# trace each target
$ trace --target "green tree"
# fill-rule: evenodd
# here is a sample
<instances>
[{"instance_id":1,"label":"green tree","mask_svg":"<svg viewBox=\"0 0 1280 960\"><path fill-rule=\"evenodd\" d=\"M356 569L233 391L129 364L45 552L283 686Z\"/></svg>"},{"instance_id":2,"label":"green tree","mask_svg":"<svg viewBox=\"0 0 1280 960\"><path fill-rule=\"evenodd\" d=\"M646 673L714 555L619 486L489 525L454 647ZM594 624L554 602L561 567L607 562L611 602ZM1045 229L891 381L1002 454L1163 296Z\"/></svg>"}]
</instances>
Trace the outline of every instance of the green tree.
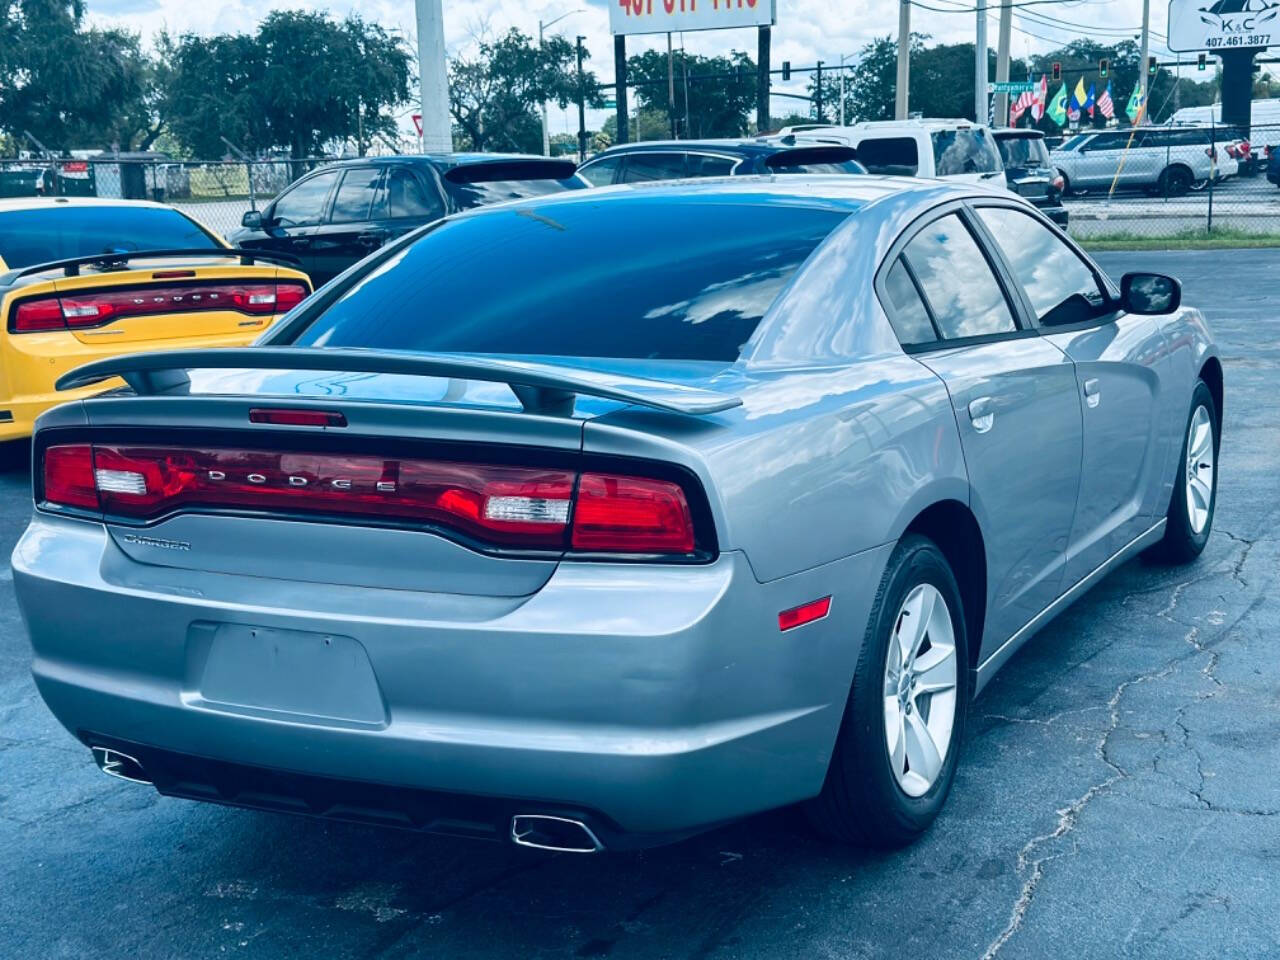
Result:
<instances>
[{"instance_id":1,"label":"green tree","mask_svg":"<svg viewBox=\"0 0 1280 960\"><path fill-rule=\"evenodd\" d=\"M374 137L380 136L394 139L398 131L398 122L388 110L409 101L412 92L410 88L410 64L412 56L403 39L353 13L343 22L341 29L349 49L345 59L352 66L341 75L346 87L346 129L342 135L355 142L358 154L364 157Z\"/></svg>"},{"instance_id":2,"label":"green tree","mask_svg":"<svg viewBox=\"0 0 1280 960\"><path fill-rule=\"evenodd\" d=\"M127 150L149 125L141 119L147 112L143 105L147 92L148 67L137 35L128 32L85 27L83 0L4 0L0 5L0 129L20 140L27 129L52 149L109 145L114 142Z\"/></svg>"},{"instance_id":3,"label":"green tree","mask_svg":"<svg viewBox=\"0 0 1280 960\"><path fill-rule=\"evenodd\" d=\"M673 58L674 72L674 117L681 138L711 138L744 136L751 130L750 119L756 108L757 74L755 62L742 51L732 51L728 56L704 57L676 51ZM664 53L652 50L628 59L629 80L635 85L634 94L642 110L659 111L666 117L668 109L668 56Z\"/></svg>"},{"instance_id":4,"label":"green tree","mask_svg":"<svg viewBox=\"0 0 1280 960\"><path fill-rule=\"evenodd\" d=\"M595 75L584 69L579 84L575 45L561 37L547 37L540 49L530 37L514 28L495 40L482 40L473 54L450 61L450 109L460 148L541 153L541 103L553 102L565 107L577 100L580 92L587 106L598 107L604 103ZM590 57L584 49L584 61Z\"/></svg>"},{"instance_id":5,"label":"green tree","mask_svg":"<svg viewBox=\"0 0 1280 960\"><path fill-rule=\"evenodd\" d=\"M206 38L188 33L175 40L162 33L157 43L160 59L171 64L172 74L167 87L164 109L172 136L192 155L205 158L223 156L227 151L223 137L244 151L255 152L265 150L275 145L263 114L259 107L256 81L263 69L259 49L253 37L248 35L220 35Z\"/></svg>"},{"instance_id":6,"label":"green tree","mask_svg":"<svg viewBox=\"0 0 1280 960\"><path fill-rule=\"evenodd\" d=\"M669 136L669 123L665 107L660 110L642 108L632 114L628 132L631 141L648 141L664 139ZM608 136L611 143L616 143L618 139L617 121L616 114L611 114L604 122L602 132Z\"/></svg>"}]
</instances>

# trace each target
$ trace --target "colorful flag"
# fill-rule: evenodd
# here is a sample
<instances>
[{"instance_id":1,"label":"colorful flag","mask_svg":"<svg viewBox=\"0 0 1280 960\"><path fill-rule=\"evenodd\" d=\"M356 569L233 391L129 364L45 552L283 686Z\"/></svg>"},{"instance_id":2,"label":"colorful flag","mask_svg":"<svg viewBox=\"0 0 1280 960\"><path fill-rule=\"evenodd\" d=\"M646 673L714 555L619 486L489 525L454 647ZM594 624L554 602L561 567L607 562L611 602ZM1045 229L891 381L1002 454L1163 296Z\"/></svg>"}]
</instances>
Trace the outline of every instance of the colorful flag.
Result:
<instances>
[{"instance_id":1,"label":"colorful flag","mask_svg":"<svg viewBox=\"0 0 1280 960\"><path fill-rule=\"evenodd\" d=\"M1059 126L1064 126L1067 119L1067 89L1064 81L1059 90L1047 106L1047 113L1050 119Z\"/></svg>"},{"instance_id":2,"label":"colorful flag","mask_svg":"<svg viewBox=\"0 0 1280 960\"><path fill-rule=\"evenodd\" d=\"M1087 111L1092 119L1094 114L1095 102L1095 86L1091 82L1088 92L1086 101L1083 105L1083 109Z\"/></svg>"},{"instance_id":3,"label":"colorful flag","mask_svg":"<svg viewBox=\"0 0 1280 960\"><path fill-rule=\"evenodd\" d=\"M1081 110L1084 109L1087 95L1083 82L1082 76L1078 81L1077 86L1072 94L1069 106L1069 111L1073 111L1078 115Z\"/></svg>"},{"instance_id":4,"label":"colorful flag","mask_svg":"<svg viewBox=\"0 0 1280 960\"><path fill-rule=\"evenodd\" d=\"M1134 87L1126 107L1126 113L1132 122L1136 123L1140 115L1143 111L1144 106L1140 83Z\"/></svg>"},{"instance_id":5,"label":"colorful flag","mask_svg":"<svg viewBox=\"0 0 1280 960\"><path fill-rule=\"evenodd\" d=\"M1109 80L1107 86L1097 100L1097 108L1104 118L1109 120L1114 118L1114 105L1111 94L1111 84Z\"/></svg>"},{"instance_id":6,"label":"colorful flag","mask_svg":"<svg viewBox=\"0 0 1280 960\"><path fill-rule=\"evenodd\" d=\"M1048 85L1047 76L1043 74L1041 80L1036 90L1031 110L1033 120L1037 122L1044 116L1048 99Z\"/></svg>"},{"instance_id":7,"label":"colorful flag","mask_svg":"<svg viewBox=\"0 0 1280 960\"><path fill-rule=\"evenodd\" d=\"M1016 126L1018 121L1027 110L1032 108L1035 101L1035 94L1030 90L1026 90L1021 93L1015 102L1011 105L1010 112L1010 126Z\"/></svg>"}]
</instances>

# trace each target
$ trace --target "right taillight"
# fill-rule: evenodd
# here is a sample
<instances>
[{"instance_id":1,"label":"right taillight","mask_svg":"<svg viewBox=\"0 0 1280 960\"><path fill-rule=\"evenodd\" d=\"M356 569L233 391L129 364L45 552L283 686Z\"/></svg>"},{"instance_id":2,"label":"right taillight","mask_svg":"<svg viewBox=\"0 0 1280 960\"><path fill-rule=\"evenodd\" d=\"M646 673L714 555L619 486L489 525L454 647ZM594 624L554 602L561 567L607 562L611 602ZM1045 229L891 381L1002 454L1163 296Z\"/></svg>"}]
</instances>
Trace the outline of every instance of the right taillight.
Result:
<instances>
[{"instance_id":1,"label":"right taillight","mask_svg":"<svg viewBox=\"0 0 1280 960\"><path fill-rule=\"evenodd\" d=\"M679 485L662 480L586 472L580 478L573 519L572 542L573 549L597 552L687 554L694 552L695 540L692 516L683 490Z\"/></svg>"},{"instance_id":2,"label":"right taillight","mask_svg":"<svg viewBox=\"0 0 1280 960\"><path fill-rule=\"evenodd\" d=\"M586 554L694 556L700 546L689 501L681 484L649 477L559 469L353 454L131 444L70 444L49 446L43 453L43 504L91 511L125 523L147 523L190 510L286 515L307 514L340 520L400 521L456 531L470 541L500 549L565 550Z\"/></svg>"}]
</instances>

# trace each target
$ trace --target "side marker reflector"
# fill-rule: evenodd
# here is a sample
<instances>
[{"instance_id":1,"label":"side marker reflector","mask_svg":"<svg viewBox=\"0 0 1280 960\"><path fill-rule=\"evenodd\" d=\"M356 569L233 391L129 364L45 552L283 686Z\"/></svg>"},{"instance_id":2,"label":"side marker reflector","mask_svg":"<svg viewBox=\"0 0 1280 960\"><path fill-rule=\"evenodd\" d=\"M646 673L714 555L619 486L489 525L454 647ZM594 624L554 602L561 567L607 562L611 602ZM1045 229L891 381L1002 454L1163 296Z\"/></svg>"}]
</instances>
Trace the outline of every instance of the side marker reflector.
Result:
<instances>
[{"instance_id":1,"label":"side marker reflector","mask_svg":"<svg viewBox=\"0 0 1280 960\"><path fill-rule=\"evenodd\" d=\"M780 631L786 631L824 618L828 615L832 598L828 596L779 613L778 620Z\"/></svg>"}]
</instances>

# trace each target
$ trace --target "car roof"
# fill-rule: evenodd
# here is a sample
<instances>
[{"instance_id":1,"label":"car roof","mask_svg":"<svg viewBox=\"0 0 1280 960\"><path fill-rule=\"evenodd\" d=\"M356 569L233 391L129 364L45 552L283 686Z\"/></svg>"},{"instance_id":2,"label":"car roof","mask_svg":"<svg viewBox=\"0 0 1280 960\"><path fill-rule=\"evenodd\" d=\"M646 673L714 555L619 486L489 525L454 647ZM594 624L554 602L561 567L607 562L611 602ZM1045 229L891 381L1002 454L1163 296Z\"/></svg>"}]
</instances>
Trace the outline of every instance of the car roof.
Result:
<instances>
[{"instance_id":1,"label":"car roof","mask_svg":"<svg viewBox=\"0 0 1280 960\"><path fill-rule=\"evenodd\" d=\"M529 154L505 153L456 152L458 153L438 153L359 157L330 161L315 169L327 169L374 164L399 165L420 165L424 164L444 169L467 165L516 161L544 161L549 162L562 159Z\"/></svg>"},{"instance_id":2,"label":"car roof","mask_svg":"<svg viewBox=\"0 0 1280 960\"><path fill-rule=\"evenodd\" d=\"M553 194L481 207L459 214L458 218L501 214L515 209L535 209L541 214L553 219L552 208L569 203L651 203L658 205L677 203L695 203L801 207L851 213L888 198L910 195L921 203L934 202L986 192L971 185L928 179L864 175L802 175L786 174L719 177L631 183Z\"/></svg>"},{"instance_id":3,"label":"car roof","mask_svg":"<svg viewBox=\"0 0 1280 960\"><path fill-rule=\"evenodd\" d=\"M992 130L992 135L997 139L1030 138L1035 138L1044 139L1045 135L1042 131L1024 128L1020 129L1014 128L1002 128Z\"/></svg>"},{"instance_id":4,"label":"car roof","mask_svg":"<svg viewBox=\"0 0 1280 960\"><path fill-rule=\"evenodd\" d=\"M769 154L801 146L820 146L825 144L807 139L785 144L780 139L738 138L697 140L656 140L616 145L598 153L595 157L627 152L668 152L673 150L684 151L718 151L744 154L753 153Z\"/></svg>"},{"instance_id":5,"label":"car roof","mask_svg":"<svg viewBox=\"0 0 1280 960\"><path fill-rule=\"evenodd\" d=\"M167 205L150 201L86 197L18 197L0 199L0 213L20 210L41 209L49 209L67 206L76 207L126 207L130 208L145 207L160 209L174 209Z\"/></svg>"}]
</instances>

